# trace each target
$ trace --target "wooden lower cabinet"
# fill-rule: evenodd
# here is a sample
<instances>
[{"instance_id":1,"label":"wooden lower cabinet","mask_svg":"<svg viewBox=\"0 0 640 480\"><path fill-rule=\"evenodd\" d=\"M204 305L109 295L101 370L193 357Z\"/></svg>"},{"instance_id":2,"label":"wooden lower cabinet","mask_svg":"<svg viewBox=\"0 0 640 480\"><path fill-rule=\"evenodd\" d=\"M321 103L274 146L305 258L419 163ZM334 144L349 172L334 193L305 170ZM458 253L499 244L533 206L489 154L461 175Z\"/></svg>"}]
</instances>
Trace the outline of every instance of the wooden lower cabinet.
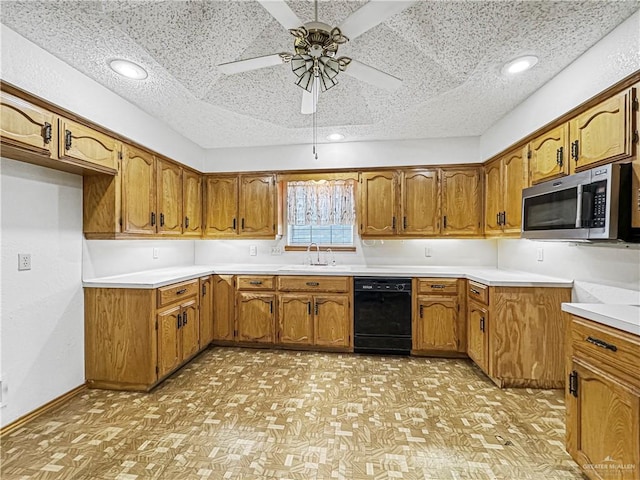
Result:
<instances>
[{"instance_id":1,"label":"wooden lower cabinet","mask_svg":"<svg viewBox=\"0 0 640 480\"><path fill-rule=\"evenodd\" d=\"M200 286L200 343L203 348L209 345L212 341L214 337L213 304L213 290L212 286L213 280L213 276L201 277L199 282Z\"/></svg>"},{"instance_id":2,"label":"wooden lower cabinet","mask_svg":"<svg viewBox=\"0 0 640 480\"><path fill-rule=\"evenodd\" d=\"M568 375L565 399L567 416L566 432L567 450L589 479L637 479L640 472L640 368L637 360L640 356L640 337L577 317L571 317L569 326L567 355Z\"/></svg>"},{"instance_id":3,"label":"wooden lower cabinet","mask_svg":"<svg viewBox=\"0 0 640 480\"><path fill-rule=\"evenodd\" d=\"M238 292L236 298L236 340L239 342L262 343L273 343L275 339L275 312L276 296L272 293L267 294L263 293L243 292Z\"/></svg>"},{"instance_id":4,"label":"wooden lower cabinet","mask_svg":"<svg viewBox=\"0 0 640 480\"><path fill-rule=\"evenodd\" d=\"M469 301L467 311L467 354L485 373L488 369L488 336L487 332L489 324L489 315L488 308L480 303L473 301Z\"/></svg>"},{"instance_id":5,"label":"wooden lower cabinet","mask_svg":"<svg viewBox=\"0 0 640 480\"><path fill-rule=\"evenodd\" d=\"M198 294L198 279L180 283L178 288L172 290L171 286L152 289L85 288L85 373L87 384L90 388L104 388L122 390L148 391L200 351L200 298ZM180 292L189 291L183 299Z\"/></svg>"},{"instance_id":6,"label":"wooden lower cabinet","mask_svg":"<svg viewBox=\"0 0 640 480\"><path fill-rule=\"evenodd\" d=\"M278 326L277 343L285 345L313 345L314 320L313 311L313 299L311 295L289 294L279 294L279 319Z\"/></svg>"},{"instance_id":7,"label":"wooden lower cabinet","mask_svg":"<svg viewBox=\"0 0 640 480\"><path fill-rule=\"evenodd\" d=\"M350 328L351 323L350 295L342 294L344 295L322 295L314 296L314 345L325 347L341 347L346 348L350 346L351 341Z\"/></svg>"},{"instance_id":8,"label":"wooden lower cabinet","mask_svg":"<svg viewBox=\"0 0 640 480\"><path fill-rule=\"evenodd\" d=\"M235 337L235 279L233 275L213 275L213 340L215 344L233 342Z\"/></svg>"}]
</instances>

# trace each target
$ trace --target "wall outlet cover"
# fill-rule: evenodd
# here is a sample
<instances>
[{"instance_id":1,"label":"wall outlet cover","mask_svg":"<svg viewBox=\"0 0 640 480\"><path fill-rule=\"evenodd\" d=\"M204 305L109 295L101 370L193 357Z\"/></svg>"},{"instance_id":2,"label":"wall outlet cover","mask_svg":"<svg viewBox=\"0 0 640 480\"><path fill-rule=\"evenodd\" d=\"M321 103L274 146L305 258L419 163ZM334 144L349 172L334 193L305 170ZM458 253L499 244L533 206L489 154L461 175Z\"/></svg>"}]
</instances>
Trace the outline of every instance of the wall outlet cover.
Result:
<instances>
[{"instance_id":1,"label":"wall outlet cover","mask_svg":"<svg viewBox=\"0 0 640 480\"><path fill-rule=\"evenodd\" d=\"M255 245L251 245L249 251L250 256L257 256L257 246Z\"/></svg>"},{"instance_id":2,"label":"wall outlet cover","mask_svg":"<svg viewBox=\"0 0 640 480\"><path fill-rule=\"evenodd\" d=\"M153 259L158 259L159 257L159 249L158 247L154 247L153 250Z\"/></svg>"},{"instance_id":3,"label":"wall outlet cover","mask_svg":"<svg viewBox=\"0 0 640 480\"><path fill-rule=\"evenodd\" d=\"M18 254L18 270L20 271L31 270L31 254Z\"/></svg>"},{"instance_id":4,"label":"wall outlet cover","mask_svg":"<svg viewBox=\"0 0 640 480\"><path fill-rule=\"evenodd\" d=\"M272 246L271 249L271 255L273 256L277 256L282 255L283 251L282 252L282 247L278 246Z\"/></svg>"},{"instance_id":5,"label":"wall outlet cover","mask_svg":"<svg viewBox=\"0 0 640 480\"><path fill-rule=\"evenodd\" d=\"M537 260L538 262L542 262L544 259L544 252L543 248L537 248Z\"/></svg>"},{"instance_id":6,"label":"wall outlet cover","mask_svg":"<svg viewBox=\"0 0 640 480\"><path fill-rule=\"evenodd\" d=\"M425 257L430 257L432 256L431 251L431 247L425 247Z\"/></svg>"}]
</instances>

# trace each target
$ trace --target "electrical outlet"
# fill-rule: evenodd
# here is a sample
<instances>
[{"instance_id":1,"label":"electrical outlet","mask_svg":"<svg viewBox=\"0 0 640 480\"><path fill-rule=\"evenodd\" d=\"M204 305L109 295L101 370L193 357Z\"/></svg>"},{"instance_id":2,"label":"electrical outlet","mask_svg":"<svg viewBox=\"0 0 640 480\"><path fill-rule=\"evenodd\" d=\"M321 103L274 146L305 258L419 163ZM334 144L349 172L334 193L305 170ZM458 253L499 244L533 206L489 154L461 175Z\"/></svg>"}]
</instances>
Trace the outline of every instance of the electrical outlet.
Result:
<instances>
[{"instance_id":1,"label":"electrical outlet","mask_svg":"<svg viewBox=\"0 0 640 480\"><path fill-rule=\"evenodd\" d=\"M31 270L31 254L18 254L18 270L20 271Z\"/></svg>"},{"instance_id":2,"label":"electrical outlet","mask_svg":"<svg viewBox=\"0 0 640 480\"><path fill-rule=\"evenodd\" d=\"M279 246L272 246L271 249L271 255L273 256L277 256L282 255L282 248Z\"/></svg>"},{"instance_id":3,"label":"electrical outlet","mask_svg":"<svg viewBox=\"0 0 640 480\"><path fill-rule=\"evenodd\" d=\"M0 408L3 408L7 406L8 394L8 384L6 380L0 380Z\"/></svg>"},{"instance_id":4,"label":"electrical outlet","mask_svg":"<svg viewBox=\"0 0 640 480\"><path fill-rule=\"evenodd\" d=\"M255 245L251 245L249 250L250 256L257 256L257 247Z\"/></svg>"},{"instance_id":5,"label":"electrical outlet","mask_svg":"<svg viewBox=\"0 0 640 480\"><path fill-rule=\"evenodd\" d=\"M159 257L159 248L155 247L153 249L153 259L158 259Z\"/></svg>"},{"instance_id":6,"label":"electrical outlet","mask_svg":"<svg viewBox=\"0 0 640 480\"><path fill-rule=\"evenodd\" d=\"M543 248L539 247L541 248L537 248L537 261L539 262L543 262L544 258L544 252Z\"/></svg>"},{"instance_id":7,"label":"electrical outlet","mask_svg":"<svg viewBox=\"0 0 640 480\"><path fill-rule=\"evenodd\" d=\"M432 256L431 251L431 247L425 247L425 257L430 257Z\"/></svg>"}]
</instances>

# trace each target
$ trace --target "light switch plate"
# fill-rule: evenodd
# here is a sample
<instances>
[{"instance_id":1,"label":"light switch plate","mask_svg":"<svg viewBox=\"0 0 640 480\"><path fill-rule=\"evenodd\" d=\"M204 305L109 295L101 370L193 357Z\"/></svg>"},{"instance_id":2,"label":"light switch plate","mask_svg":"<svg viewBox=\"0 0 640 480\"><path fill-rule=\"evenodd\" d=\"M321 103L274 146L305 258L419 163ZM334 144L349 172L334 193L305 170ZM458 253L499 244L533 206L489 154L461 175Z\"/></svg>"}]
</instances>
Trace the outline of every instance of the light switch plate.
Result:
<instances>
[{"instance_id":1,"label":"light switch plate","mask_svg":"<svg viewBox=\"0 0 640 480\"><path fill-rule=\"evenodd\" d=\"M31 270L31 255L29 254L18 254L18 270L20 271Z\"/></svg>"},{"instance_id":2,"label":"light switch plate","mask_svg":"<svg viewBox=\"0 0 640 480\"><path fill-rule=\"evenodd\" d=\"M538 262L542 262L544 259L544 252L543 248L537 248L537 260Z\"/></svg>"},{"instance_id":3,"label":"light switch plate","mask_svg":"<svg viewBox=\"0 0 640 480\"><path fill-rule=\"evenodd\" d=\"M158 259L159 257L159 249L158 247L154 247L153 250L153 259Z\"/></svg>"}]
</instances>

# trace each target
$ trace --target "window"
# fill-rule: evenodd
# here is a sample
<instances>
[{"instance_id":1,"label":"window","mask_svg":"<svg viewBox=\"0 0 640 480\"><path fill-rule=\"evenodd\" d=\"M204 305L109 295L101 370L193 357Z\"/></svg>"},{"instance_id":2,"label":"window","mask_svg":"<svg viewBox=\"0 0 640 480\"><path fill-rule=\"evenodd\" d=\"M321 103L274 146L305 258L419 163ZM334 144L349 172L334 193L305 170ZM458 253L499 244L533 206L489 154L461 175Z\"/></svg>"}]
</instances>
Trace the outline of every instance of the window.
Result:
<instances>
[{"instance_id":1,"label":"window","mask_svg":"<svg viewBox=\"0 0 640 480\"><path fill-rule=\"evenodd\" d=\"M355 216L354 193L354 182L349 180L333 180L329 181L287 182L287 203L288 245L295 246L307 246L313 242L325 246L353 246Z\"/></svg>"}]
</instances>

